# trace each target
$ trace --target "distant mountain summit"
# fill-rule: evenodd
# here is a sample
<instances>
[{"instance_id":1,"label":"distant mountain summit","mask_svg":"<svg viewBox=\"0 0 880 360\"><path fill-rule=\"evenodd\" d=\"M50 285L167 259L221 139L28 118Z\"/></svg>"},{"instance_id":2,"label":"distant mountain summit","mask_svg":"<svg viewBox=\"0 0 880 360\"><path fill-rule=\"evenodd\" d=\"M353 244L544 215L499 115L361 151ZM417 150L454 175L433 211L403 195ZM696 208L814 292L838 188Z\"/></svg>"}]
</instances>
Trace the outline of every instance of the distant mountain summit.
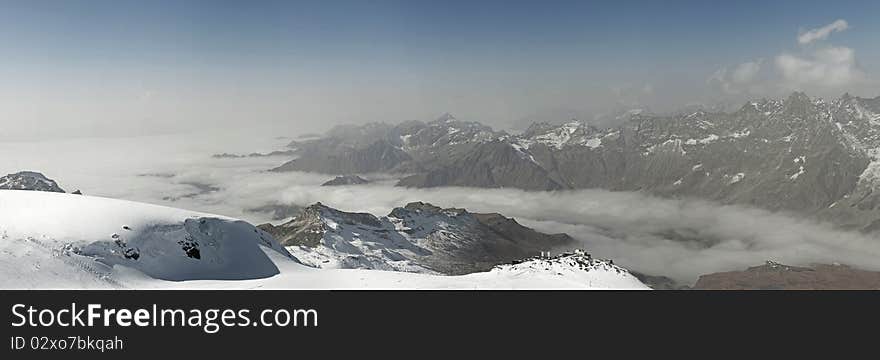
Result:
<instances>
[{"instance_id":1,"label":"distant mountain summit","mask_svg":"<svg viewBox=\"0 0 880 360\"><path fill-rule=\"evenodd\" d=\"M0 189L15 190L26 190L52 192L64 193L65 191L53 180L38 172L30 171L23 171L16 173L0 177Z\"/></svg>"},{"instance_id":2,"label":"distant mountain summit","mask_svg":"<svg viewBox=\"0 0 880 360\"><path fill-rule=\"evenodd\" d=\"M714 273L700 276L694 287L695 289L712 290L851 290L880 289L880 272L863 270L840 264L818 264L807 266L790 266L768 260L764 265L750 267L745 270Z\"/></svg>"},{"instance_id":3,"label":"distant mountain summit","mask_svg":"<svg viewBox=\"0 0 880 360\"><path fill-rule=\"evenodd\" d=\"M457 120L454 115L448 112L445 112L434 121L439 122L449 122Z\"/></svg>"},{"instance_id":4,"label":"distant mountain summit","mask_svg":"<svg viewBox=\"0 0 880 360\"><path fill-rule=\"evenodd\" d=\"M343 175L335 177L335 178L324 183L320 186L334 186L353 185L357 185L370 183L370 181L359 176L355 175Z\"/></svg>"}]
</instances>

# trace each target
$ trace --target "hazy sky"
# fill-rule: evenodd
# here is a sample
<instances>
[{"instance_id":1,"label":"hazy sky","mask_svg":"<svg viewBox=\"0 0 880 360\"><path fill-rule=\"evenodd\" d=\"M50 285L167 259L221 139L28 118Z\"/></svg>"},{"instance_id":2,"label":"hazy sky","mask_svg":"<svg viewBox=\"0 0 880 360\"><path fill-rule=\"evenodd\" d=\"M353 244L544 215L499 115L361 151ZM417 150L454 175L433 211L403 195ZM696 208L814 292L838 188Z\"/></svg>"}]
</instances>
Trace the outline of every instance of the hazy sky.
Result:
<instances>
[{"instance_id":1,"label":"hazy sky","mask_svg":"<svg viewBox=\"0 0 880 360\"><path fill-rule=\"evenodd\" d=\"M425 1L78 1L0 1L0 140L69 136L110 135L230 129L272 129L279 134L315 131L340 122L427 120L449 111L461 118L496 125L517 124L526 119L558 121L571 116L586 118L614 109L644 106L661 111L695 103L738 102L750 97L775 96L797 89L815 96L839 96L844 90L868 97L880 95L875 79L880 67L878 1L829 2L825 1Z\"/></svg>"}]
</instances>

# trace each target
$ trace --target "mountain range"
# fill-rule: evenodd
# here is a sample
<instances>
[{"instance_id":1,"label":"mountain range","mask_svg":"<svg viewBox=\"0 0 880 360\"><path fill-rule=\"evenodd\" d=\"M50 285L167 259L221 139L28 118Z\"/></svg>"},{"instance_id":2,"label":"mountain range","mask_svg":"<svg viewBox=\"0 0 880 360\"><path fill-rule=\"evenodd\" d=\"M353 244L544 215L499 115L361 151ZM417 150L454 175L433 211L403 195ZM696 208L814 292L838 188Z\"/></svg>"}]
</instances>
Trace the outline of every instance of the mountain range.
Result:
<instances>
[{"instance_id":1,"label":"mountain range","mask_svg":"<svg viewBox=\"0 0 880 360\"><path fill-rule=\"evenodd\" d=\"M538 191L597 188L619 191L643 191L663 197L695 197L730 204L743 204L771 210L793 211L832 221L839 226L870 231L880 227L880 187L880 97L869 99L846 95L828 102L796 91L784 99L763 99L748 102L733 112L696 111L674 115L658 115L641 112L630 112L613 127L598 128L577 120L562 124L536 123L521 133L509 134L472 121L462 121L447 113L432 122L409 121L395 125L380 123L338 126L320 137L290 142L289 146L297 157L272 171L302 171L335 174L393 173L399 176L398 186L413 187L466 186L488 188L515 188Z\"/></svg>"}]
</instances>

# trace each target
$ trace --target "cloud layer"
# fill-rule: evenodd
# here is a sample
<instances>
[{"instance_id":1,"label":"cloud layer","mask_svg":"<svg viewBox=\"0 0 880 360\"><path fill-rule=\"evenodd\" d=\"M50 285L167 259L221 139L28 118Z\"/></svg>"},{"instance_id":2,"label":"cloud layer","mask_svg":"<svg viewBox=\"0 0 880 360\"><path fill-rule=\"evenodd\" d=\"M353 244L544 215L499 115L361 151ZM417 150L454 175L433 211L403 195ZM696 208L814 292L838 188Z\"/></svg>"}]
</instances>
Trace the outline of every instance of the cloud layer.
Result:
<instances>
[{"instance_id":1,"label":"cloud layer","mask_svg":"<svg viewBox=\"0 0 880 360\"><path fill-rule=\"evenodd\" d=\"M0 166L0 173L28 169L43 171L67 189L81 189L87 194L136 200L243 218L256 223L269 221L271 215L244 211L267 204L288 204L307 205L319 201L346 211L363 211L385 216L392 208L414 201L428 201L444 207L463 207L476 212L499 212L544 232L565 232L579 240L582 246L598 256L610 258L634 270L657 275L666 275L683 282L693 282L701 274L739 269L773 260L794 264L841 262L869 269L880 270L880 239L856 233L836 230L830 226L791 215L738 206L724 206L704 201L660 199L639 193L586 190L551 193L503 189L444 188L436 189L405 189L392 186L394 179L374 176L379 182L364 186L324 187L319 185L333 176L305 173L268 173L263 171L284 162L285 158L211 159L211 153L277 150L287 139L266 140L251 137L250 144L180 136L34 143L0 144L0 157L11 160ZM212 192L199 192L199 187L192 184L209 184L220 189Z\"/></svg>"}]
</instances>

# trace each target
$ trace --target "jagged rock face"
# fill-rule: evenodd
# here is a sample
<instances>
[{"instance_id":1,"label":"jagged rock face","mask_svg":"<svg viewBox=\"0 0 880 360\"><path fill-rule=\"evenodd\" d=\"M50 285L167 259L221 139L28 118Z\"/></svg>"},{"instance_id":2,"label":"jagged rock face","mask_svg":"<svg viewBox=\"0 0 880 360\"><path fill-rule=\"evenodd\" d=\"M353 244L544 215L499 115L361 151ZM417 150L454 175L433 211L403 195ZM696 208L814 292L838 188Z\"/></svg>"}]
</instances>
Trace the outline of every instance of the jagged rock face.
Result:
<instances>
[{"instance_id":1,"label":"jagged rock face","mask_svg":"<svg viewBox=\"0 0 880 360\"><path fill-rule=\"evenodd\" d=\"M753 101L732 112L708 112L702 110L674 116L660 116L643 113L630 113L623 124L600 130L577 120L557 126L539 122L518 136L497 132L476 123L459 121L448 116L432 122L381 127L384 141L409 155L411 159L398 162L390 171L410 174L401 179L397 185L411 187L466 186L491 188L506 187L535 190L598 188L613 190L646 191L656 195L673 197L688 196L735 204L745 204L772 210L790 210L829 219L842 226L869 230L880 229L880 181L880 98L866 99L846 95L830 102L810 98L802 93L794 93L786 99ZM297 168L305 171L350 172L351 165L324 164ZM353 140L328 137L314 142L314 150L338 142L349 143ZM381 171L390 167L371 165L369 171Z\"/></svg>"},{"instance_id":2,"label":"jagged rock face","mask_svg":"<svg viewBox=\"0 0 880 360\"><path fill-rule=\"evenodd\" d=\"M361 268L451 274L463 274L487 270L499 264L523 258L561 246L569 245L574 241L566 234L547 235L535 231L499 214L474 214L462 209L445 209L419 202L393 209L388 216L377 217L370 214L344 212L319 204L309 206L291 222L276 227L268 224L259 226L271 234L300 260L309 265L319 267Z\"/></svg>"},{"instance_id":3,"label":"jagged rock face","mask_svg":"<svg viewBox=\"0 0 880 360\"><path fill-rule=\"evenodd\" d=\"M752 102L731 114L698 112L675 117L635 116L625 125L604 130L599 134L587 132L593 141L592 146L587 146L583 136L577 138L576 145L570 145L567 137L535 146L534 136L522 143L551 174L557 174L565 186L573 188L604 188L614 190L646 190L656 194L672 196L685 195L712 199L730 203L751 204L774 210L783 209L816 211L829 205L852 189L868 160L849 148L835 125L828 121L828 109L822 102L814 102L799 93L784 101Z\"/></svg>"},{"instance_id":4,"label":"jagged rock face","mask_svg":"<svg viewBox=\"0 0 880 360\"><path fill-rule=\"evenodd\" d=\"M831 109L829 119L842 134L853 155L862 157L867 164L858 175L855 188L848 192L842 197L836 200L823 211L823 215L832 219L835 223L861 228L867 231L874 231L880 229L880 218L877 214L880 209L880 195L877 191L880 187L880 139L880 97L872 99L865 99L845 95L841 99L837 100L830 105Z\"/></svg>"},{"instance_id":5,"label":"jagged rock face","mask_svg":"<svg viewBox=\"0 0 880 360\"><path fill-rule=\"evenodd\" d=\"M512 187L530 190L555 190L564 188L550 176L546 170L505 142L499 141L495 141L488 143L480 144L460 156L447 160L443 166L429 172L406 177L399 181L398 186L417 187L460 186L469 186L489 188L506 187Z\"/></svg>"},{"instance_id":6,"label":"jagged rock face","mask_svg":"<svg viewBox=\"0 0 880 360\"><path fill-rule=\"evenodd\" d=\"M314 247L319 245L324 233L327 227L322 220L324 211L335 211L318 203L305 208L297 215L294 220L279 226L275 227L270 224L260 225L258 226L274 236L279 243L285 246L299 246Z\"/></svg>"},{"instance_id":7,"label":"jagged rock face","mask_svg":"<svg viewBox=\"0 0 880 360\"><path fill-rule=\"evenodd\" d=\"M498 132L489 127L476 122L461 121L448 114L419 128L411 128L407 131L402 131L401 139L404 149L416 153L420 150L432 151L440 148L465 144L477 144L491 141L507 134L503 132Z\"/></svg>"},{"instance_id":8,"label":"jagged rock face","mask_svg":"<svg viewBox=\"0 0 880 360\"><path fill-rule=\"evenodd\" d=\"M551 125L547 123L536 123L529 127L517 140L527 148L534 144L541 144L552 148L559 149L571 146L584 146L590 148L595 148L601 145L602 137L604 135L600 130L581 121L574 120L568 123L556 126Z\"/></svg>"},{"instance_id":9,"label":"jagged rock face","mask_svg":"<svg viewBox=\"0 0 880 360\"><path fill-rule=\"evenodd\" d=\"M634 117L631 122L621 127L607 130L600 146L590 150L584 147L565 147L546 156L545 162L572 188L597 187L615 190L647 190L656 194L674 196L680 195L695 196L730 203L750 204L774 210L783 209L816 211L829 205L852 189L867 160L847 147L842 135L819 109L822 105L794 95L784 102L767 101L750 103L732 114L699 112L679 117Z\"/></svg>"},{"instance_id":10,"label":"jagged rock face","mask_svg":"<svg viewBox=\"0 0 880 360\"><path fill-rule=\"evenodd\" d=\"M693 289L712 290L838 290L852 289L853 290L880 289L880 272L862 270L839 264L822 264L803 267L789 266L769 261L764 265L751 267L746 270L716 273L700 276Z\"/></svg>"},{"instance_id":11,"label":"jagged rock face","mask_svg":"<svg viewBox=\"0 0 880 360\"><path fill-rule=\"evenodd\" d=\"M537 232L499 214L475 214L462 209L444 209L421 202L415 202L400 208L395 208L387 217L395 226L397 230L405 234L416 243L432 252L432 256L425 257L420 260L425 266L446 274L462 274L486 270L497 264L520 259L564 245L573 243L573 239L563 233L550 235Z\"/></svg>"},{"instance_id":12,"label":"jagged rock face","mask_svg":"<svg viewBox=\"0 0 880 360\"><path fill-rule=\"evenodd\" d=\"M318 203L307 207L293 220L279 226L265 224L258 226L272 235L304 264L321 268L356 268L431 273L435 272L409 259L429 255L430 251L416 245L394 230L394 225L386 218L377 218L371 214L343 212Z\"/></svg>"},{"instance_id":13,"label":"jagged rock face","mask_svg":"<svg viewBox=\"0 0 880 360\"><path fill-rule=\"evenodd\" d=\"M65 192L55 181L48 178L41 173L29 171L24 171L0 177L0 189L17 190L28 190L65 193Z\"/></svg>"},{"instance_id":14,"label":"jagged rock face","mask_svg":"<svg viewBox=\"0 0 880 360\"><path fill-rule=\"evenodd\" d=\"M341 176L338 176L333 179L326 182L320 186L332 186L355 185L366 184L370 182L370 181L359 176L355 175L345 175Z\"/></svg>"}]
</instances>

